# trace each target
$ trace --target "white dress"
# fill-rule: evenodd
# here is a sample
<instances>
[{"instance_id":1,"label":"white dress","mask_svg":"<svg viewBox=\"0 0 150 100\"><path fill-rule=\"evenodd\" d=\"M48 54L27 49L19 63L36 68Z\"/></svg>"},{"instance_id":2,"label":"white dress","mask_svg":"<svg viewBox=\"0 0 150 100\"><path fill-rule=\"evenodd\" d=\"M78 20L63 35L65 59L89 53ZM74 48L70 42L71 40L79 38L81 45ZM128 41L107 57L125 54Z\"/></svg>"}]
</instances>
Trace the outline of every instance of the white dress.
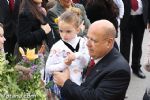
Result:
<instances>
[{"instance_id":1,"label":"white dress","mask_svg":"<svg viewBox=\"0 0 150 100\"><path fill-rule=\"evenodd\" d=\"M76 46L78 43L79 41L79 50L76 52L74 52L75 54L76 59L75 59L69 67L70 71L70 79L77 84L80 85L82 81L82 76L83 68L87 67L88 63L89 63L90 57L88 51L88 47L87 49L86 42L87 42L86 38L78 37L74 37L76 38L70 41L66 43L68 43L74 48L76 48ZM62 71L68 66L66 65L65 65L64 61L67 56L68 53L71 52L72 52L64 43L62 40L60 40L54 44L50 52L48 59L46 63L46 73L50 74L54 71Z\"/></svg>"}]
</instances>

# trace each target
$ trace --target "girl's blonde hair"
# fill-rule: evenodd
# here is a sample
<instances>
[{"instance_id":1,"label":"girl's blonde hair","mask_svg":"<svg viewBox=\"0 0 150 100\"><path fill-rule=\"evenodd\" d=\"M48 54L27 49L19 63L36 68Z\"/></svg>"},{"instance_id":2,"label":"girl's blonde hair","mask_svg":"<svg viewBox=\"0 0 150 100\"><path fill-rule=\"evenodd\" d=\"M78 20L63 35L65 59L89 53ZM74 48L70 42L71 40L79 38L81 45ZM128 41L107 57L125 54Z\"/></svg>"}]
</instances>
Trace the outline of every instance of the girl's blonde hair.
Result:
<instances>
[{"instance_id":1,"label":"girl's blonde hair","mask_svg":"<svg viewBox=\"0 0 150 100\"><path fill-rule=\"evenodd\" d=\"M81 10L80 9L75 7L72 7L67 10L62 14L61 15L59 18L58 22L61 21L63 21L67 23L73 23L77 29L81 24L82 20L81 19Z\"/></svg>"}]
</instances>

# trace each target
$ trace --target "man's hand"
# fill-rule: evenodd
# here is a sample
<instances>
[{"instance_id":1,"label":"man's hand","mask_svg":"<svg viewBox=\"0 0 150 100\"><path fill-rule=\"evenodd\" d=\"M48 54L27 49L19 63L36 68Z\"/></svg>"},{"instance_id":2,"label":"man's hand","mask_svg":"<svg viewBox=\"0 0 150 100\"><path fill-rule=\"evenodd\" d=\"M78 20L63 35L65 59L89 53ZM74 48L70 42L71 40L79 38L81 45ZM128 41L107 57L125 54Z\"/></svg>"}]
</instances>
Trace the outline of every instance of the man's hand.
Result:
<instances>
[{"instance_id":1,"label":"man's hand","mask_svg":"<svg viewBox=\"0 0 150 100\"><path fill-rule=\"evenodd\" d=\"M66 81L66 80L70 79L70 74L68 66L63 72L54 72L53 74L54 82L58 85L62 87L63 87L63 86Z\"/></svg>"}]
</instances>

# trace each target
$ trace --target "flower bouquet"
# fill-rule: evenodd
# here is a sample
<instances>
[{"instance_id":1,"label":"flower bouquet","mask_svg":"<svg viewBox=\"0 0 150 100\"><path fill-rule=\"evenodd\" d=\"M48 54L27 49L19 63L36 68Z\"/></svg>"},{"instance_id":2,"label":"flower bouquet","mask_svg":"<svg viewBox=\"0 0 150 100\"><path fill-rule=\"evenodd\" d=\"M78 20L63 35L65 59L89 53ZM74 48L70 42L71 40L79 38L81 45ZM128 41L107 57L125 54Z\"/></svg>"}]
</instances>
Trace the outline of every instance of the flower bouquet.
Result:
<instances>
[{"instance_id":1,"label":"flower bouquet","mask_svg":"<svg viewBox=\"0 0 150 100\"><path fill-rule=\"evenodd\" d=\"M35 94L37 99L35 100L44 100L41 98L45 98L46 94L45 96L44 89L44 85L42 85L43 83L41 85L42 79L41 77L43 73L41 71L44 67L45 65L43 53L44 53L44 48L45 48L43 44L42 46L36 55L35 51L35 47L34 49L31 49L27 48L26 50L26 54L25 51L20 47L19 46L19 50L22 56L22 60L15 66L16 71L18 71L19 75L18 82L19 88L21 88L26 93L30 92L31 94Z\"/></svg>"},{"instance_id":2,"label":"flower bouquet","mask_svg":"<svg viewBox=\"0 0 150 100\"><path fill-rule=\"evenodd\" d=\"M31 79L32 78L32 74L36 74L34 73L39 72L42 67L42 64L44 67L43 61L41 61L42 59L41 60L42 54L42 53L35 54L35 49L36 48L32 49L27 48L26 55L24 51L20 46L19 49L19 50L22 56L22 59L15 67L16 70L19 71L20 75L21 75L20 79L23 80Z\"/></svg>"}]
</instances>

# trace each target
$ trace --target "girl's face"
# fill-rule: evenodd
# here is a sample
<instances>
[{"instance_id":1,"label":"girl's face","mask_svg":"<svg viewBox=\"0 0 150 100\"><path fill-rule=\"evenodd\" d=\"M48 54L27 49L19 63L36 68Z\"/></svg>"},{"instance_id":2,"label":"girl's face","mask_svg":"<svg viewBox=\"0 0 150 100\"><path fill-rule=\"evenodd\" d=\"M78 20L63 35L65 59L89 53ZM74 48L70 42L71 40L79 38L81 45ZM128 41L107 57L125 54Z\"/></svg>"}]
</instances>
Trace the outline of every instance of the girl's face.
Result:
<instances>
[{"instance_id":1,"label":"girl's face","mask_svg":"<svg viewBox=\"0 0 150 100\"><path fill-rule=\"evenodd\" d=\"M74 24L75 23L67 23L63 21L59 21L58 24L60 36L61 36L62 40L67 41L69 41L75 38L80 31L80 28L76 28Z\"/></svg>"},{"instance_id":2,"label":"girl's face","mask_svg":"<svg viewBox=\"0 0 150 100\"><path fill-rule=\"evenodd\" d=\"M4 44L4 42L6 39L4 37L4 31L2 27L0 27L0 49L2 49Z\"/></svg>"},{"instance_id":3,"label":"girl's face","mask_svg":"<svg viewBox=\"0 0 150 100\"><path fill-rule=\"evenodd\" d=\"M60 3L63 7L68 8L71 6L72 0L59 0Z\"/></svg>"}]
</instances>

